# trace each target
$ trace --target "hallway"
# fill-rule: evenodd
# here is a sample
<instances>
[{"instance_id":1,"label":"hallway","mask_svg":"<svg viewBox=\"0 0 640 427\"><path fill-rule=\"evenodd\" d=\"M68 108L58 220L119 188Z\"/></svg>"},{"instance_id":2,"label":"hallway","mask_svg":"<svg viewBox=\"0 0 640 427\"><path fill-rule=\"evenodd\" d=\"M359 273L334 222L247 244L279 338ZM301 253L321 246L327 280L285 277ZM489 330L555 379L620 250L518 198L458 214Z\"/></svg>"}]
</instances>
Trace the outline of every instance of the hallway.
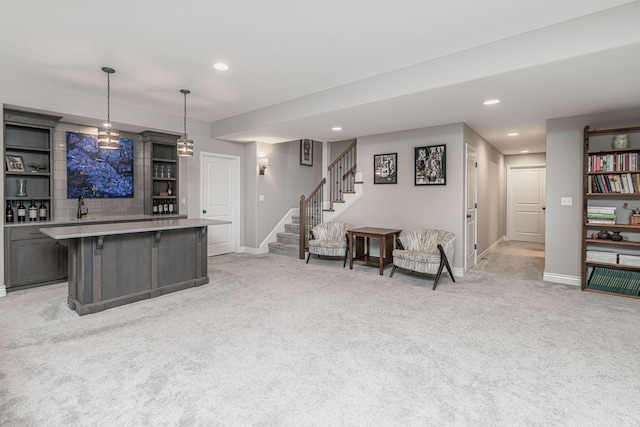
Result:
<instances>
[{"instance_id":1,"label":"hallway","mask_svg":"<svg viewBox=\"0 0 640 427\"><path fill-rule=\"evenodd\" d=\"M515 241L504 241L487 255L480 259L478 263L473 269L496 274L506 277L529 280L542 280L544 271L545 259L545 247L543 243L535 243Z\"/></svg>"}]
</instances>

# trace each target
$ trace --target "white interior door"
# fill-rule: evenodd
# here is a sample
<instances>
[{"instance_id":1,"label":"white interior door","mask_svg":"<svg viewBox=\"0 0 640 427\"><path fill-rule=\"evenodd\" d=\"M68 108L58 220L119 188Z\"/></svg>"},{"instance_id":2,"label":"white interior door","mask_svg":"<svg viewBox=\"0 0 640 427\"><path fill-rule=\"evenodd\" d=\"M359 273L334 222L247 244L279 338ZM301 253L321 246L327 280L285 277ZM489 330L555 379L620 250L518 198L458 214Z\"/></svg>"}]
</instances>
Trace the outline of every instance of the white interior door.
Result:
<instances>
[{"instance_id":1,"label":"white interior door","mask_svg":"<svg viewBox=\"0 0 640 427\"><path fill-rule=\"evenodd\" d=\"M545 238L545 215L546 167L510 167L508 177L508 205L509 209L508 220L508 239L511 240L543 243Z\"/></svg>"},{"instance_id":2,"label":"white interior door","mask_svg":"<svg viewBox=\"0 0 640 427\"><path fill-rule=\"evenodd\" d=\"M239 226L239 157L206 153L202 153L202 203L202 218L231 221L231 224L209 226L208 231L208 256L219 255L236 251Z\"/></svg>"},{"instance_id":3,"label":"white interior door","mask_svg":"<svg viewBox=\"0 0 640 427\"><path fill-rule=\"evenodd\" d=\"M477 259L477 152L466 143L466 199L465 204L466 216L465 227L466 231L465 242L465 271L475 266Z\"/></svg>"}]
</instances>

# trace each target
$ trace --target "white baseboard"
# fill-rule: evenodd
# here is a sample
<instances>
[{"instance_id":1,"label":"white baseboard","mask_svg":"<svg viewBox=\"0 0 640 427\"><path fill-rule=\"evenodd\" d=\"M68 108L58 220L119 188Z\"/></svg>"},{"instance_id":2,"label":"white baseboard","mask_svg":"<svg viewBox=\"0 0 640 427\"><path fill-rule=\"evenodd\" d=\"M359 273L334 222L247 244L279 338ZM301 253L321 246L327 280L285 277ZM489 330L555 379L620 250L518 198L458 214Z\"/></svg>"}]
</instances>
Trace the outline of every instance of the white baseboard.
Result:
<instances>
[{"instance_id":1,"label":"white baseboard","mask_svg":"<svg viewBox=\"0 0 640 427\"><path fill-rule=\"evenodd\" d=\"M476 255L478 260L489 254L492 251L499 245L503 242L505 241L505 236L500 237L497 241L484 251L480 254Z\"/></svg>"},{"instance_id":2,"label":"white baseboard","mask_svg":"<svg viewBox=\"0 0 640 427\"><path fill-rule=\"evenodd\" d=\"M4 285L0 285L0 297L6 297L7 293L6 292L6 286Z\"/></svg>"},{"instance_id":3,"label":"white baseboard","mask_svg":"<svg viewBox=\"0 0 640 427\"><path fill-rule=\"evenodd\" d=\"M268 244L277 241L277 233L285 231L284 225L288 223L292 223L292 215L299 215L299 208L291 208L283 217L280 221L272 230L263 241L260 245L258 249L258 254L268 253L269 251Z\"/></svg>"},{"instance_id":4,"label":"white baseboard","mask_svg":"<svg viewBox=\"0 0 640 427\"><path fill-rule=\"evenodd\" d=\"M543 280L546 281L561 284L576 286L581 286L581 277L577 276L566 275L554 273L550 273L544 272L543 276Z\"/></svg>"},{"instance_id":5,"label":"white baseboard","mask_svg":"<svg viewBox=\"0 0 640 427\"><path fill-rule=\"evenodd\" d=\"M242 246L238 249L237 253L245 253L253 255L257 255L261 254L268 253L268 247L267 245L266 249L262 247L258 248L246 247L247 246Z\"/></svg>"}]
</instances>

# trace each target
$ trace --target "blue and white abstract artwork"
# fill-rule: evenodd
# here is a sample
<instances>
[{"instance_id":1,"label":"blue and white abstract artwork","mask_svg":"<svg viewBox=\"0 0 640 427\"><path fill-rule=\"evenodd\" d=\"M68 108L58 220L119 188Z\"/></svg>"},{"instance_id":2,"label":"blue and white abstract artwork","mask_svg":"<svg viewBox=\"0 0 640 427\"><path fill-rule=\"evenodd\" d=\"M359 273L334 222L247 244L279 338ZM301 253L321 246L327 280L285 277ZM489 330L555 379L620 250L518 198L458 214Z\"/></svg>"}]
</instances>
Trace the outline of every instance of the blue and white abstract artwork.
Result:
<instances>
[{"instance_id":1,"label":"blue and white abstract artwork","mask_svg":"<svg viewBox=\"0 0 640 427\"><path fill-rule=\"evenodd\" d=\"M134 159L133 139L120 138L120 148L116 150L107 150L98 148L97 139L95 135L72 132L67 132L67 198L72 199L82 196L86 198L132 198L134 194L133 177Z\"/></svg>"}]
</instances>

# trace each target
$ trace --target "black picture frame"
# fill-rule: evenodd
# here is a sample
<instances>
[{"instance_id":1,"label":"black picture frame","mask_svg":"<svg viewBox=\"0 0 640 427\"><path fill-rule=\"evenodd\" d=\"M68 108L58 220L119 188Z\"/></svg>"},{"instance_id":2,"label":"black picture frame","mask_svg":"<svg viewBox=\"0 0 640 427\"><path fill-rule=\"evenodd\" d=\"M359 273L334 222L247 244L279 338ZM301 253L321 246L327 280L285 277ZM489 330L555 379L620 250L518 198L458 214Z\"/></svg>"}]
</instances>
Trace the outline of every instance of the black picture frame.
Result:
<instances>
[{"instance_id":1,"label":"black picture frame","mask_svg":"<svg viewBox=\"0 0 640 427\"><path fill-rule=\"evenodd\" d=\"M446 144L419 147L415 147L414 152L414 156L415 160L414 165L415 186L430 185L446 185Z\"/></svg>"},{"instance_id":2,"label":"black picture frame","mask_svg":"<svg viewBox=\"0 0 640 427\"><path fill-rule=\"evenodd\" d=\"M374 179L374 184L397 184L397 173L398 169L397 164L397 153L386 153L384 154L378 154L374 155L373 167L374 173L373 175Z\"/></svg>"},{"instance_id":3,"label":"black picture frame","mask_svg":"<svg viewBox=\"0 0 640 427\"><path fill-rule=\"evenodd\" d=\"M300 165L313 166L313 140L307 139L301 139L300 142Z\"/></svg>"}]
</instances>

